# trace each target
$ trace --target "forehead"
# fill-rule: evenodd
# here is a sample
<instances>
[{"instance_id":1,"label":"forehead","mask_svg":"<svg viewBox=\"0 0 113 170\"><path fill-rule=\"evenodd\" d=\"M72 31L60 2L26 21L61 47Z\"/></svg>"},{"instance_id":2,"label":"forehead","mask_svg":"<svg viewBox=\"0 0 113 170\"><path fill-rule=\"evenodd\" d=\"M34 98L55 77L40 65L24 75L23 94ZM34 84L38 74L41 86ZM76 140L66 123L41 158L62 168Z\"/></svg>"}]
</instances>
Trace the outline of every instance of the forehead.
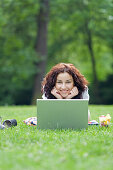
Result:
<instances>
[{"instance_id":1,"label":"forehead","mask_svg":"<svg viewBox=\"0 0 113 170\"><path fill-rule=\"evenodd\" d=\"M59 73L57 77L57 80L62 80L63 79L68 80L69 79L73 79L71 75L69 73L65 72L63 73Z\"/></svg>"}]
</instances>

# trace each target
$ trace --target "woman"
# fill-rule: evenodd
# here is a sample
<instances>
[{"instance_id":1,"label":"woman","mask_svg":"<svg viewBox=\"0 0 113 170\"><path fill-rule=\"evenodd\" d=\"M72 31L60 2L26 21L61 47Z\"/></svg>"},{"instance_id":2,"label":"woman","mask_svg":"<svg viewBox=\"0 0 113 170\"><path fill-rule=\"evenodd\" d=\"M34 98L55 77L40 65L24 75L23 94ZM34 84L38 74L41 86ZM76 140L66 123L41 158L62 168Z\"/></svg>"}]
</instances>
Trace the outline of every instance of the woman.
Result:
<instances>
[{"instance_id":1,"label":"woman","mask_svg":"<svg viewBox=\"0 0 113 170\"><path fill-rule=\"evenodd\" d=\"M42 98L45 99L88 99L89 101L88 86L87 88L88 82L85 78L79 71L78 68L77 70L73 64L62 63L58 63L60 64L55 65L45 77L42 82L42 86L41 90L43 94ZM37 123L37 119L36 117L32 117L25 120L24 122L29 125L36 125ZM88 110L88 122L90 118L90 113Z\"/></svg>"},{"instance_id":2,"label":"woman","mask_svg":"<svg viewBox=\"0 0 113 170\"><path fill-rule=\"evenodd\" d=\"M73 64L62 63L58 63L60 64L55 65L45 77L42 82L42 86L41 90L43 94L42 98L45 99L89 99L88 89L87 84L88 86L88 82L85 78L79 71L78 68L77 70Z\"/></svg>"},{"instance_id":3,"label":"woman","mask_svg":"<svg viewBox=\"0 0 113 170\"><path fill-rule=\"evenodd\" d=\"M87 88L88 82L85 78L73 64L67 63L60 63L56 65L55 65L45 77L42 82L42 86L41 90L43 94L42 98L45 99L88 99L89 101L88 86ZM88 122L90 119L90 113L88 109Z\"/></svg>"}]
</instances>

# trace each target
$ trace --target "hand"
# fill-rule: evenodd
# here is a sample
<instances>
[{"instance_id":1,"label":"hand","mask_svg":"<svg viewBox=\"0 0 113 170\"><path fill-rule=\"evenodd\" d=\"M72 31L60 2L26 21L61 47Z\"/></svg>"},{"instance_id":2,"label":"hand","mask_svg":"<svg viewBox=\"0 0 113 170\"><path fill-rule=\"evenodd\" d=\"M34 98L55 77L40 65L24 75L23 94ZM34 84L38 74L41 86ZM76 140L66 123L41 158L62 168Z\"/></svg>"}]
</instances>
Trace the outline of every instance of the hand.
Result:
<instances>
[{"instance_id":1,"label":"hand","mask_svg":"<svg viewBox=\"0 0 113 170\"><path fill-rule=\"evenodd\" d=\"M51 90L51 94L52 94L58 99L62 99L62 97L55 87Z\"/></svg>"},{"instance_id":2,"label":"hand","mask_svg":"<svg viewBox=\"0 0 113 170\"><path fill-rule=\"evenodd\" d=\"M78 89L75 85L72 90L71 90L69 94L66 98L66 99L70 99L77 95L78 95Z\"/></svg>"}]
</instances>

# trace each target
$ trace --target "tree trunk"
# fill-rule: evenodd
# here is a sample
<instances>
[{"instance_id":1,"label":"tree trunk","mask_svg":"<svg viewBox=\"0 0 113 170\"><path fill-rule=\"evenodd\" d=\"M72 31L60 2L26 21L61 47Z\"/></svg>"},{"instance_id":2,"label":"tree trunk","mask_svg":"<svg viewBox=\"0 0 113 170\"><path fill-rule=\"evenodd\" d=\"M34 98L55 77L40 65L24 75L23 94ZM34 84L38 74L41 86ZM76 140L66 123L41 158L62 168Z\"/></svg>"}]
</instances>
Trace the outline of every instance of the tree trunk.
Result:
<instances>
[{"instance_id":1,"label":"tree trunk","mask_svg":"<svg viewBox=\"0 0 113 170\"><path fill-rule=\"evenodd\" d=\"M93 47L92 36L91 31L88 27L88 22L85 23L85 28L87 36L87 41L86 41L89 51L91 57L92 67L93 81L93 94L95 97L98 103L100 103L99 87L99 86L96 70L96 62L94 54Z\"/></svg>"},{"instance_id":2,"label":"tree trunk","mask_svg":"<svg viewBox=\"0 0 113 170\"><path fill-rule=\"evenodd\" d=\"M37 21L38 28L37 35L36 48L37 56L39 60L40 61L36 63L37 71L36 75L35 76L34 86L33 91L32 100L32 104L36 104L36 99L41 97L41 82L45 74L46 69L47 57L47 29L48 21L49 5L49 0L40 0L40 9L39 14L37 19L38 23Z\"/></svg>"}]
</instances>

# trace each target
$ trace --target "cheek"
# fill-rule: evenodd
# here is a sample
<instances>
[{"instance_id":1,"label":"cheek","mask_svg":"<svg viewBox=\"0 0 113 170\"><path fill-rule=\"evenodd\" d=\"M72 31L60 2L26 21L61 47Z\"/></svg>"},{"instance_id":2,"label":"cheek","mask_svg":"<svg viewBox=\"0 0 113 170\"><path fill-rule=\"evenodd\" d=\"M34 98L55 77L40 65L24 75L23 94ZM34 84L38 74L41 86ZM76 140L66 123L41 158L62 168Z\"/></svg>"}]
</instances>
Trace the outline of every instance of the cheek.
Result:
<instances>
[{"instance_id":1,"label":"cheek","mask_svg":"<svg viewBox=\"0 0 113 170\"><path fill-rule=\"evenodd\" d=\"M57 84L55 85L56 89L59 89L61 87L59 86L61 85Z\"/></svg>"},{"instance_id":2,"label":"cheek","mask_svg":"<svg viewBox=\"0 0 113 170\"><path fill-rule=\"evenodd\" d=\"M74 87L73 84L69 84L68 87L70 89L72 89Z\"/></svg>"}]
</instances>

